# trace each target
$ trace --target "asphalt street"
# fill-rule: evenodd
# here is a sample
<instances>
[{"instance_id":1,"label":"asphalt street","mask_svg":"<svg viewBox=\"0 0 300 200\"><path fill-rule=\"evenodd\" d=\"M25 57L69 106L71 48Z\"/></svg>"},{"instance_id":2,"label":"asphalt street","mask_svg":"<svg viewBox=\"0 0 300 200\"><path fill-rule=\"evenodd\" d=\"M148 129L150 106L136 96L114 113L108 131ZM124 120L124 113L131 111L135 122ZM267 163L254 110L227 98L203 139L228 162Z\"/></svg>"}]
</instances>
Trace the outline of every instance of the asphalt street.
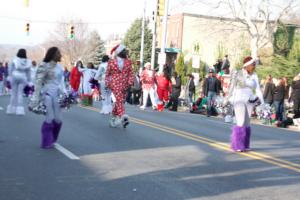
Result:
<instances>
[{"instance_id":1,"label":"asphalt street","mask_svg":"<svg viewBox=\"0 0 300 200\"><path fill-rule=\"evenodd\" d=\"M40 149L40 127L45 117L28 112L23 116L5 115L5 109L8 103L8 96L0 97L0 105L4 110L0 110L0 200L135 200L191 200L195 199L212 200L300 200L300 132L258 125L253 125L253 132L251 140L252 151L245 153L235 153L230 151L229 140L232 125L224 123L221 119L214 118L188 113L160 112L152 111L149 107L143 112L136 106L126 105L131 122L128 128L109 128L108 123L108 116L99 114L99 103L92 107L73 106L70 110L63 111L63 126L56 148L48 150Z\"/></svg>"}]
</instances>

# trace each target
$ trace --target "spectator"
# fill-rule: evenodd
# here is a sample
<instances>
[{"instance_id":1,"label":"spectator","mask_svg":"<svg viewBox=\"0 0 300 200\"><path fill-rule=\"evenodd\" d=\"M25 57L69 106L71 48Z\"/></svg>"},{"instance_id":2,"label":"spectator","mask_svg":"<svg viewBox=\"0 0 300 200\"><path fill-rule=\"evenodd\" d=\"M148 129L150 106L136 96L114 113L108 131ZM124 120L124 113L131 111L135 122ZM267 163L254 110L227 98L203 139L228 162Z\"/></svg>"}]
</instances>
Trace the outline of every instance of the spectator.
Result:
<instances>
[{"instance_id":1,"label":"spectator","mask_svg":"<svg viewBox=\"0 0 300 200\"><path fill-rule=\"evenodd\" d=\"M63 73L64 77L64 80L67 86L69 84L70 80L70 73L68 69L67 68L66 66L64 69L64 75Z\"/></svg>"},{"instance_id":2,"label":"spectator","mask_svg":"<svg viewBox=\"0 0 300 200\"><path fill-rule=\"evenodd\" d=\"M271 75L268 75L266 78L266 82L264 90L263 96L265 103L271 105L273 104L274 96L275 84L273 83L273 79Z\"/></svg>"},{"instance_id":3,"label":"spectator","mask_svg":"<svg viewBox=\"0 0 300 200\"><path fill-rule=\"evenodd\" d=\"M276 112L276 119L278 122L278 126L283 120L284 103L285 91L285 87L283 78L280 78L277 83L274 90L274 104Z\"/></svg>"},{"instance_id":4,"label":"spectator","mask_svg":"<svg viewBox=\"0 0 300 200\"><path fill-rule=\"evenodd\" d=\"M212 69L210 69L208 78L205 79L203 86L203 96L207 97L208 106L207 107L207 116L210 117L213 113L212 114L214 107L214 102L217 95L219 95L221 88L221 84L219 80L215 77L214 70Z\"/></svg>"},{"instance_id":5,"label":"spectator","mask_svg":"<svg viewBox=\"0 0 300 200\"><path fill-rule=\"evenodd\" d=\"M136 105L140 104L140 101L139 100L141 96L141 87L140 78L138 74L139 73L135 73L133 86L131 88L132 95L131 102L132 104Z\"/></svg>"},{"instance_id":6,"label":"spectator","mask_svg":"<svg viewBox=\"0 0 300 200\"><path fill-rule=\"evenodd\" d=\"M292 96L291 94L293 102L294 118L300 118L300 72L293 80L291 87L292 89Z\"/></svg>"},{"instance_id":7,"label":"spectator","mask_svg":"<svg viewBox=\"0 0 300 200\"><path fill-rule=\"evenodd\" d=\"M218 58L220 59L217 59L216 63L214 64L214 68L217 74L218 73L221 71L222 67L222 59Z\"/></svg>"},{"instance_id":8,"label":"spectator","mask_svg":"<svg viewBox=\"0 0 300 200\"><path fill-rule=\"evenodd\" d=\"M187 87L185 88L187 88L188 96L188 102L191 106L193 102L193 98L195 95L195 89L194 76L191 74L187 75L189 76L189 79L187 83Z\"/></svg>"},{"instance_id":9,"label":"spectator","mask_svg":"<svg viewBox=\"0 0 300 200\"><path fill-rule=\"evenodd\" d=\"M230 62L228 58L228 54L227 56L226 54L223 60L221 69L223 70L225 74L229 74L230 72Z\"/></svg>"},{"instance_id":10,"label":"spectator","mask_svg":"<svg viewBox=\"0 0 300 200\"><path fill-rule=\"evenodd\" d=\"M173 75L171 79L172 86L172 90L171 95L169 102L166 107L167 108L172 107L168 110L174 111L177 111L178 107L178 99L180 95L181 91L181 80L180 76L178 76L177 72L173 72Z\"/></svg>"}]
</instances>

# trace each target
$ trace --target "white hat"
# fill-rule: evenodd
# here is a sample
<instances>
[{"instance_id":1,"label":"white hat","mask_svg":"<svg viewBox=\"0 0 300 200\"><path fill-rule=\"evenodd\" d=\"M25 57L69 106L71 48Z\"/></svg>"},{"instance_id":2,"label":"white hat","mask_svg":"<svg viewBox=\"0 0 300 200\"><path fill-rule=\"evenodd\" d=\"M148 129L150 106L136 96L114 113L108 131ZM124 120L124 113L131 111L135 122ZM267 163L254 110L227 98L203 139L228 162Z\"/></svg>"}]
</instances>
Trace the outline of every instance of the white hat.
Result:
<instances>
[{"instance_id":1,"label":"white hat","mask_svg":"<svg viewBox=\"0 0 300 200\"><path fill-rule=\"evenodd\" d=\"M112 55L115 51L116 55L117 55L125 49L126 49L125 45L121 44L116 45L111 51L111 53Z\"/></svg>"}]
</instances>

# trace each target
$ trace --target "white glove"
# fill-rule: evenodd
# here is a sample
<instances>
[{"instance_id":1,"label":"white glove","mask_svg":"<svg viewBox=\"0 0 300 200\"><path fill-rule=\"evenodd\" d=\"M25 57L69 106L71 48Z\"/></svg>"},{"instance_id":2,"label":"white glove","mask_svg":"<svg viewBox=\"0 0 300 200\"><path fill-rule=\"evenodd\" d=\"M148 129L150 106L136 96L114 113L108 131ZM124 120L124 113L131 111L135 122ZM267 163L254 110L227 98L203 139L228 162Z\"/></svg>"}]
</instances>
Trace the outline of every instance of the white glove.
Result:
<instances>
[{"instance_id":1,"label":"white glove","mask_svg":"<svg viewBox=\"0 0 300 200\"><path fill-rule=\"evenodd\" d=\"M27 85L30 87L35 85L31 82L27 82L29 83Z\"/></svg>"},{"instance_id":2,"label":"white glove","mask_svg":"<svg viewBox=\"0 0 300 200\"><path fill-rule=\"evenodd\" d=\"M6 80L10 82L11 82L11 76L8 76Z\"/></svg>"}]
</instances>

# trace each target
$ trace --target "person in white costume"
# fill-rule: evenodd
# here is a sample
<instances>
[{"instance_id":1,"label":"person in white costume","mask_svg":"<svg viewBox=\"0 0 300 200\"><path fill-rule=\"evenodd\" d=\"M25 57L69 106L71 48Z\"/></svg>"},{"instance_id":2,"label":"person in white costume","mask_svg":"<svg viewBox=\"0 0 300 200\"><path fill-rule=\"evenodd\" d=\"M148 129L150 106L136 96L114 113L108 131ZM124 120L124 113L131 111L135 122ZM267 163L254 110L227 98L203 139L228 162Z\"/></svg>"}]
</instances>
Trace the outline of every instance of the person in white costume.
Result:
<instances>
[{"instance_id":1,"label":"person in white costume","mask_svg":"<svg viewBox=\"0 0 300 200\"><path fill-rule=\"evenodd\" d=\"M112 99L111 94L111 90L106 87L105 84L105 76L109 59L109 56L105 55L104 57L103 55L102 61L95 76L95 80L99 80L101 89L101 96L102 108L100 112L102 114L108 114L112 112L112 102L111 104Z\"/></svg>"},{"instance_id":2,"label":"person in white costume","mask_svg":"<svg viewBox=\"0 0 300 200\"><path fill-rule=\"evenodd\" d=\"M52 47L48 49L48 50L43 61L38 68L37 71L35 83L35 90L29 103L29 109L35 111L42 102L46 107L46 118L42 125L41 130L41 147L46 149L54 147L54 143L57 141L62 124L62 115L61 108L59 102L59 95L67 95L64 79L62 66L58 63L61 59L61 55L60 50L56 47Z\"/></svg>"},{"instance_id":3,"label":"person in white costume","mask_svg":"<svg viewBox=\"0 0 300 200\"><path fill-rule=\"evenodd\" d=\"M37 64L36 61L32 61L31 72L31 80L33 84L35 84L35 80L37 68Z\"/></svg>"},{"instance_id":4,"label":"person in white costume","mask_svg":"<svg viewBox=\"0 0 300 200\"><path fill-rule=\"evenodd\" d=\"M232 72L229 89L229 93L226 101L230 101L233 105L236 119L236 125L232 128L231 142L231 146L232 150L237 151L245 151L250 150L250 138L251 134L250 119L253 108L255 103L259 100L261 104L264 104L264 101L259 82L257 74L255 72L256 60L249 56L244 59L244 64L242 69Z\"/></svg>"},{"instance_id":5,"label":"person in white costume","mask_svg":"<svg viewBox=\"0 0 300 200\"><path fill-rule=\"evenodd\" d=\"M10 81L12 89L11 93L10 102L8 106L7 107L6 113L8 114L25 115L25 112L23 104L23 90L26 85L32 85L31 80L30 70L31 68L31 62L28 58L27 60L26 50L24 49L19 49L17 54L16 56L9 65L8 72L8 81Z\"/></svg>"},{"instance_id":6,"label":"person in white costume","mask_svg":"<svg viewBox=\"0 0 300 200\"><path fill-rule=\"evenodd\" d=\"M94 69L94 65L92 63L88 63L87 67L85 68L79 67L78 70L80 72L83 74L83 79L82 84L83 94L87 94L91 95L92 94L92 90L90 80L95 77L95 75L97 72L98 71Z\"/></svg>"}]
</instances>

